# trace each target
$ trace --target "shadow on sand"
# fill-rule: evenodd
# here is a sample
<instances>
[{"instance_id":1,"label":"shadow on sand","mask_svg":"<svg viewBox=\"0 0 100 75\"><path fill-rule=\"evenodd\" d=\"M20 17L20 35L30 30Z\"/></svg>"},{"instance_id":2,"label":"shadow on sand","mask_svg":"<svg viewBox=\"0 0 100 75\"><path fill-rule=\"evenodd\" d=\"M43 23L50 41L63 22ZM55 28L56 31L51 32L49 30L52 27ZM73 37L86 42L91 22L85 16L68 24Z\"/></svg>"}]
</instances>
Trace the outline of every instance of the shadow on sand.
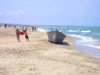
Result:
<instances>
[{"instance_id":1,"label":"shadow on sand","mask_svg":"<svg viewBox=\"0 0 100 75\"><path fill-rule=\"evenodd\" d=\"M50 42L55 44L64 45L70 46L70 44L68 42L56 43L49 41Z\"/></svg>"},{"instance_id":2,"label":"shadow on sand","mask_svg":"<svg viewBox=\"0 0 100 75\"><path fill-rule=\"evenodd\" d=\"M63 42L59 45L65 45L69 46L71 45L67 42Z\"/></svg>"}]
</instances>

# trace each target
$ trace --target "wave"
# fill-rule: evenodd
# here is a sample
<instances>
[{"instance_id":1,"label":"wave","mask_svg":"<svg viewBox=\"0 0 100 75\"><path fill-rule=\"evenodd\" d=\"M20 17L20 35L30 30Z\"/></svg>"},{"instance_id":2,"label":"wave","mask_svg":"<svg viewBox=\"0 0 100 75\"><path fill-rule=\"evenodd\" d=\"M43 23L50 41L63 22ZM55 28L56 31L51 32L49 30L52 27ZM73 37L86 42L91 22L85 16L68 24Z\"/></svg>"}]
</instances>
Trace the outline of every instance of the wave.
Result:
<instances>
[{"instance_id":1,"label":"wave","mask_svg":"<svg viewBox=\"0 0 100 75\"><path fill-rule=\"evenodd\" d=\"M96 39L94 39L90 37L83 36L79 35L69 35L75 38L75 43L78 45L82 45L91 47L95 48L100 49L100 42L99 44L100 41Z\"/></svg>"},{"instance_id":2,"label":"wave","mask_svg":"<svg viewBox=\"0 0 100 75\"><path fill-rule=\"evenodd\" d=\"M88 37L79 35L70 35L73 37L77 38L78 43L89 43L87 44L91 43L96 44L99 40L91 38L92 37Z\"/></svg>"},{"instance_id":3,"label":"wave","mask_svg":"<svg viewBox=\"0 0 100 75\"><path fill-rule=\"evenodd\" d=\"M42 32L47 32L47 30L42 28L37 28L37 31Z\"/></svg>"},{"instance_id":4,"label":"wave","mask_svg":"<svg viewBox=\"0 0 100 75\"><path fill-rule=\"evenodd\" d=\"M95 48L100 49L100 46L96 45L89 44L85 44L83 45Z\"/></svg>"},{"instance_id":5,"label":"wave","mask_svg":"<svg viewBox=\"0 0 100 75\"><path fill-rule=\"evenodd\" d=\"M92 32L89 30L85 30L87 31L83 30L80 32L88 33Z\"/></svg>"},{"instance_id":6,"label":"wave","mask_svg":"<svg viewBox=\"0 0 100 75\"><path fill-rule=\"evenodd\" d=\"M79 30L69 30L69 32L79 32Z\"/></svg>"},{"instance_id":7,"label":"wave","mask_svg":"<svg viewBox=\"0 0 100 75\"><path fill-rule=\"evenodd\" d=\"M92 31L88 30L80 30L82 31L78 30L68 30L68 32L79 32L86 33L90 33Z\"/></svg>"},{"instance_id":8,"label":"wave","mask_svg":"<svg viewBox=\"0 0 100 75\"><path fill-rule=\"evenodd\" d=\"M89 30L81 30L83 31L77 30L68 30L68 32L79 32L88 33L92 32Z\"/></svg>"}]
</instances>

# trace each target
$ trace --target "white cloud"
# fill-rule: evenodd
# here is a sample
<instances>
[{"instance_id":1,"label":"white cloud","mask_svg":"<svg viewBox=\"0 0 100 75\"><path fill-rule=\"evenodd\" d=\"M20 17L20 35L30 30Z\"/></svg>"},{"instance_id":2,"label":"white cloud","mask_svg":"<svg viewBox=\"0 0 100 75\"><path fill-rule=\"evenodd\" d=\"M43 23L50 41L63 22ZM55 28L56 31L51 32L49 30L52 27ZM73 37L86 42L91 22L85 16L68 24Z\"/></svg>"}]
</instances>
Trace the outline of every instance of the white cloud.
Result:
<instances>
[{"instance_id":1,"label":"white cloud","mask_svg":"<svg viewBox=\"0 0 100 75\"><path fill-rule=\"evenodd\" d=\"M7 11L6 14L10 16L14 16L23 15L24 13L24 11L20 10L16 10L14 11Z\"/></svg>"},{"instance_id":2,"label":"white cloud","mask_svg":"<svg viewBox=\"0 0 100 75\"><path fill-rule=\"evenodd\" d=\"M41 13L37 12L39 13L35 12L25 12L22 10L10 10L6 11L0 11L0 16L3 16L1 15L6 16L17 16L15 17L20 16L27 16L40 17L47 17L49 15L46 13Z\"/></svg>"},{"instance_id":3,"label":"white cloud","mask_svg":"<svg viewBox=\"0 0 100 75\"><path fill-rule=\"evenodd\" d=\"M19 15L17 12L13 11L7 11L7 15L12 15L16 16Z\"/></svg>"}]
</instances>

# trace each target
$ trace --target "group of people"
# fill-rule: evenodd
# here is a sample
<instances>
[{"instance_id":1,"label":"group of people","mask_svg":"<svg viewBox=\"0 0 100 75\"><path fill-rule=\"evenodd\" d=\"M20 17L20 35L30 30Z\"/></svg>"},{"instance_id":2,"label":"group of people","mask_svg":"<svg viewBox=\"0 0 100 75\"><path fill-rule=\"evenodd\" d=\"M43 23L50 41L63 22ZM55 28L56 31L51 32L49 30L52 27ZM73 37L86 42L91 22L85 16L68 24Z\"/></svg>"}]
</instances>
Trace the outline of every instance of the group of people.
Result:
<instances>
[{"instance_id":1,"label":"group of people","mask_svg":"<svg viewBox=\"0 0 100 75\"><path fill-rule=\"evenodd\" d=\"M29 41L29 37L27 32L27 28L26 30L23 26L22 29L22 31L21 31L18 29L16 29L16 37L18 42L20 42L20 35L25 35L26 41Z\"/></svg>"},{"instance_id":2,"label":"group of people","mask_svg":"<svg viewBox=\"0 0 100 75\"><path fill-rule=\"evenodd\" d=\"M36 31L36 27L34 26L32 26L32 31Z\"/></svg>"},{"instance_id":3,"label":"group of people","mask_svg":"<svg viewBox=\"0 0 100 75\"><path fill-rule=\"evenodd\" d=\"M26 42L27 41L29 41L29 37L27 31L27 29L28 31L27 26L20 27L18 30L17 26L14 26L16 30L15 34L16 32L16 35L17 41L20 42L20 35L25 35ZM37 30L35 26L30 27L32 28L32 31L36 31ZM7 24L4 24L4 28L7 28ZM20 28L21 28L21 29L20 30Z\"/></svg>"}]
</instances>

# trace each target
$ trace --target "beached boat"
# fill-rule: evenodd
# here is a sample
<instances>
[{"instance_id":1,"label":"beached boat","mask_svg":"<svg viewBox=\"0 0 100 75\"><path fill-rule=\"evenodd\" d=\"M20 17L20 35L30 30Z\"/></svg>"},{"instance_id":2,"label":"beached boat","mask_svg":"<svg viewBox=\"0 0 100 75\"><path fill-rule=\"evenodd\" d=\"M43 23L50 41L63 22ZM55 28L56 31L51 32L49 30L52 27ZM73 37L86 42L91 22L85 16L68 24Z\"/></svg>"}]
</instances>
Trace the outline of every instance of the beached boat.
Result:
<instances>
[{"instance_id":1,"label":"beached boat","mask_svg":"<svg viewBox=\"0 0 100 75\"><path fill-rule=\"evenodd\" d=\"M56 43L62 43L65 37L66 36L62 33L56 30L57 31L53 31L47 32L48 36L48 40L51 42Z\"/></svg>"}]
</instances>

